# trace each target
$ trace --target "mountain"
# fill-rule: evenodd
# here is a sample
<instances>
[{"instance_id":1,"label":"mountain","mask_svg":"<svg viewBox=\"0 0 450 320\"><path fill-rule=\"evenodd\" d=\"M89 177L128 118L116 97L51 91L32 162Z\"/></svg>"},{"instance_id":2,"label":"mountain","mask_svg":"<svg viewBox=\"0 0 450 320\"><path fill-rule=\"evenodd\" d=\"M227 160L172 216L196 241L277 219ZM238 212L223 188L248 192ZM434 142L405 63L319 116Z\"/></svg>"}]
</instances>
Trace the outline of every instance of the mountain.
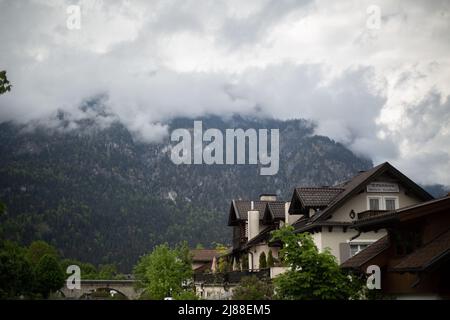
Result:
<instances>
[{"instance_id":1,"label":"mountain","mask_svg":"<svg viewBox=\"0 0 450 320\"><path fill-rule=\"evenodd\" d=\"M432 185L426 185L422 186L426 191L430 193L433 197L438 198L445 196L446 196L450 193L448 187L445 186L440 184L434 184Z\"/></svg>"},{"instance_id":2,"label":"mountain","mask_svg":"<svg viewBox=\"0 0 450 320\"><path fill-rule=\"evenodd\" d=\"M280 170L275 176L261 176L256 165L175 165L170 159L170 139L157 143L145 143L135 139L132 133L117 120L105 128L90 120L79 120L73 129L62 117L58 118L60 125L51 129L43 126L18 125L10 122L0 123L0 200L6 203L9 211L0 218L2 234L7 238L27 244L36 239L42 239L56 246L63 256L91 262L95 264L116 263L122 271L129 272L139 256L151 250L153 246L163 242L173 243L186 240L193 246L199 243L209 247L214 242L231 243L231 230L226 224L230 200L236 198L255 198L262 193L277 193L281 198L289 199L293 188L300 185L332 185L349 178L359 171L371 168L371 161L357 156L340 144L326 137L313 135L314 126L305 120L282 121L270 119L257 119L235 116L224 119L213 116L202 118L204 130L214 128L222 130L229 128L267 128L280 130ZM179 118L168 122L169 129L182 128L193 128L193 119Z\"/></svg>"}]
</instances>

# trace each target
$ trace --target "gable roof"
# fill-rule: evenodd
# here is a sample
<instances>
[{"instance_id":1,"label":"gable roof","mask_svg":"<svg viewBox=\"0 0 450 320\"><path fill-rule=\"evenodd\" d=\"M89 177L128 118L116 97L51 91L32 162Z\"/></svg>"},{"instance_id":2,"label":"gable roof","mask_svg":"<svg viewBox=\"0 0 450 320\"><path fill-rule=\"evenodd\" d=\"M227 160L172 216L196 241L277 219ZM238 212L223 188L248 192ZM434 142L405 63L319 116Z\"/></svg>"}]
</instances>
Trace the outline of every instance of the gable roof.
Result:
<instances>
[{"instance_id":1,"label":"gable roof","mask_svg":"<svg viewBox=\"0 0 450 320\"><path fill-rule=\"evenodd\" d=\"M192 261L195 262L208 262L212 261L214 257L216 257L220 255L220 251L213 249L191 249L190 252L192 256Z\"/></svg>"},{"instance_id":2,"label":"gable roof","mask_svg":"<svg viewBox=\"0 0 450 320\"><path fill-rule=\"evenodd\" d=\"M388 172L397 178L408 188L419 197L425 201L431 200L434 198L430 194L387 162L385 162L367 171L361 172L352 179L347 182L340 185L338 187L345 189L335 197L325 209L313 216L311 220L314 221L326 219L332 212L338 208L348 199L359 192L368 184L378 177L387 172Z\"/></svg>"},{"instance_id":3,"label":"gable roof","mask_svg":"<svg viewBox=\"0 0 450 320\"><path fill-rule=\"evenodd\" d=\"M450 229L449 229L422 247L413 252L404 258L396 265L390 270L393 271L402 272L407 271L422 271L433 265L436 262L449 255L450 255Z\"/></svg>"},{"instance_id":4,"label":"gable roof","mask_svg":"<svg viewBox=\"0 0 450 320\"><path fill-rule=\"evenodd\" d=\"M232 200L229 214L228 225L230 226L234 225L236 221L248 219L248 213L251 209L251 202L253 202L253 210L259 211L259 217L261 221L264 217L267 205L269 204L269 212L274 215L275 218L280 218L282 207L282 217L284 217L284 209L285 201L264 201L236 200Z\"/></svg>"},{"instance_id":5,"label":"gable roof","mask_svg":"<svg viewBox=\"0 0 450 320\"><path fill-rule=\"evenodd\" d=\"M442 198L432 200L391 211L383 212L363 218L353 222L354 227L360 231L369 231L394 225L422 217L426 215L440 213L447 214L450 207L450 195ZM412 271L410 272L423 271L441 259L450 255L450 228L436 236L436 237L413 252L402 258L396 265L389 269L389 271L400 272ZM378 241L362 251L348 260L344 262L341 266L345 268L353 268L357 269L388 247L387 241L385 247ZM389 239L387 235L383 238ZM377 247L373 247L376 243Z\"/></svg>"},{"instance_id":6,"label":"gable roof","mask_svg":"<svg viewBox=\"0 0 450 320\"><path fill-rule=\"evenodd\" d=\"M283 201L278 201L274 202L267 202L263 217L263 221L264 223L268 223L272 222L277 219L278 220L284 220L285 218L285 202Z\"/></svg>"},{"instance_id":7,"label":"gable roof","mask_svg":"<svg viewBox=\"0 0 450 320\"><path fill-rule=\"evenodd\" d=\"M301 187L294 190L294 194L296 197L296 201L298 201L302 207L307 208L323 208L327 206L337 195L345 190L341 188L329 187Z\"/></svg>"},{"instance_id":8,"label":"gable roof","mask_svg":"<svg viewBox=\"0 0 450 320\"><path fill-rule=\"evenodd\" d=\"M401 259L399 263L388 270L392 272L413 272L422 271L432 266L443 258L450 256L450 229L447 230L420 248ZM366 263L367 263L388 248L390 244L389 243L388 236L385 236L340 265L343 268L359 269Z\"/></svg>"}]
</instances>

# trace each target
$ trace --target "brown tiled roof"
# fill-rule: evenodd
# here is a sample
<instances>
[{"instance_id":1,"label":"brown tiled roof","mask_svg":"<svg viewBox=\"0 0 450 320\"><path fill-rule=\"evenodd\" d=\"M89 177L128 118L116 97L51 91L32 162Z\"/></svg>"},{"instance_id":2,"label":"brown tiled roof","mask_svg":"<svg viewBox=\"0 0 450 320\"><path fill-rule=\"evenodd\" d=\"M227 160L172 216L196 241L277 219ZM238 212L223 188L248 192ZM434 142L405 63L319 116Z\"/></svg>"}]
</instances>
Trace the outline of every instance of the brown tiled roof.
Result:
<instances>
[{"instance_id":1,"label":"brown tiled roof","mask_svg":"<svg viewBox=\"0 0 450 320\"><path fill-rule=\"evenodd\" d=\"M271 214L274 219L284 219L285 217L285 202L279 201L275 202L271 202L267 203L267 208Z\"/></svg>"},{"instance_id":2,"label":"brown tiled roof","mask_svg":"<svg viewBox=\"0 0 450 320\"><path fill-rule=\"evenodd\" d=\"M420 271L425 269L429 267L442 258L450 254L450 229L445 232L434 239L427 244L408 255L403 259L396 265L390 270L394 271Z\"/></svg>"},{"instance_id":3,"label":"brown tiled roof","mask_svg":"<svg viewBox=\"0 0 450 320\"><path fill-rule=\"evenodd\" d=\"M403 174L387 162L386 162L360 173L347 182L339 185L344 190L335 197L325 209L312 217L313 222L319 219L325 219L335 209L345 202L346 199L360 191L365 185L380 175L387 171L389 171L403 181L412 190L424 200L430 200L434 198L430 194Z\"/></svg>"},{"instance_id":4,"label":"brown tiled roof","mask_svg":"<svg viewBox=\"0 0 450 320\"><path fill-rule=\"evenodd\" d=\"M219 256L220 254L218 250L212 249L191 249L190 252L192 256L192 260L195 262L207 262L212 261L215 256Z\"/></svg>"},{"instance_id":5,"label":"brown tiled roof","mask_svg":"<svg viewBox=\"0 0 450 320\"><path fill-rule=\"evenodd\" d=\"M341 188L325 187L301 187L295 189L297 196L301 203L303 207L308 208L316 208L325 207L340 193L345 190Z\"/></svg>"},{"instance_id":6,"label":"brown tiled roof","mask_svg":"<svg viewBox=\"0 0 450 320\"><path fill-rule=\"evenodd\" d=\"M252 210L251 209L251 201L249 200L233 200L232 205L234 206L237 216L238 220L247 220L248 216L248 211ZM275 207L283 205L283 217L284 215L284 201L253 201L254 206L253 210L255 210L259 211L260 219L262 219L266 208L266 206L269 202L271 204L272 208L277 208Z\"/></svg>"},{"instance_id":7,"label":"brown tiled roof","mask_svg":"<svg viewBox=\"0 0 450 320\"><path fill-rule=\"evenodd\" d=\"M370 245L366 248L347 260L343 263L341 265L342 268L346 268L357 269L361 267L364 264L372 259L385 250L389 247L389 237L387 236L382 237L382 238Z\"/></svg>"}]
</instances>

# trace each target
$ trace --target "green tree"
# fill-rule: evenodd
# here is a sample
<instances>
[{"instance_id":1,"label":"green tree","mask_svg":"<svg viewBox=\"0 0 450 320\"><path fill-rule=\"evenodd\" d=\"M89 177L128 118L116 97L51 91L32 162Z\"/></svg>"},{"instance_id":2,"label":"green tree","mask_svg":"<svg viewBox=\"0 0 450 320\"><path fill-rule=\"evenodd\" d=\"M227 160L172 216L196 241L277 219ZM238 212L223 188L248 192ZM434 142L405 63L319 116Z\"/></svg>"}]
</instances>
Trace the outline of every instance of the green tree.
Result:
<instances>
[{"instance_id":1,"label":"green tree","mask_svg":"<svg viewBox=\"0 0 450 320\"><path fill-rule=\"evenodd\" d=\"M267 268L267 261L265 252L262 252L259 257L259 269L263 269Z\"/></svg>"},{"instance_id":2,"label":"green tree","mask_svg":"<svg viewBox=\"0 0 450 320\"><path fill-rule=\"evenodd\" d=\"M97 279L104 280L112 279L116 279L116 278L119 274L115 265L111 264L107 264L105 265L100 265L99 268Z\"/></svg>"},{"instance_id":3,"label":"green tree","mask_svg":"<svg viewBox=\"0 0 450 320\"><path fill-rule=\"evenodd\" d=\"M35 286L36 292L40 293L44 299L49 297L50 293L54 292L60 289L64 284L65 278L65 274L62 269L58 261L55 256L45 254L39 261L36 267L34 272L35 276Z\"/></svg>"},{"instance_id":4,"label":"green tree","mask_svg":"<svg viewBox=\"0 0 450 320\"><path fill-rule=\"evenodd\" d=\"M302 299L306 300L317 299L341 299L339 300L360 298L363 290L362 282L353 276L345 274L340 268L334 256L327 250L321 253L318 250L309 234L305 233L295 234L292 225L278 230L273 233L273 240L279 240L283 243L283 247L279 252L290 269L274 279L275 289L279 298L284 299Z\"/></svg>"},{"instance_id":5,"label":"green tree","mask_svg":"<svg viewBox=\"0 0 450 320\"><path fill-rule=\"evenodd\" d=\"M71 259L65 259L61 261L61 266L63 271L67 270L67 267L71 265L76 265L80 267L81 277L83 279L96 280L100 279L97 269L93 264L89 263L81 262L77 260Z\"/></svg>"},{"instance_id":6,"label":"green tree","mask_svg":"<svg viewBox=\"0 0 450 320\"><path fill-rule=\"evenodd\" d=\"M269 268L274 267L274 260L272 252L272 250L269 250L267 260L267 265Z\"/></svg>"},{"instance_id":7,"label":"green tree","mask_svg":"<svg viewBox=\"0 0 450 320\"><path fill-rule=\"evenodd\" d=\"M0 219L6 211L6 205L2 202L0 200ZM0 242L3 238L3 231L0 225Z\"/></svg>"},{"instance_id":8,"label":"green tree","mask_svg":"<svg viewBox=\"0 0 450 320\"><path fill-rule=\"evenodd\" d=\"M218 252L219 256L217 270L218 272L223 273L231 270L231 266L226 256L226 255L228 252L228 247L222 244L218 243L217 242L215 248Z\"/></svg>"},{"instance_id":9,"label":"green tree","mask_svg":"<svg viewBox=\"0 0 450 320\"><path fill-rule=\"evenodd\" d=\"M243 277L240 282L238 286L234 289L233 294L233 300L268 300L272 299L274 294L273 286L269 281L259 280L255 275L250 277Z\"/></svg>"},{"instance_id":10,"label":"green tree","mask_svg":"<svg viewBox=\"0 0 450 320\"><path fill-rule=\"evenodd\" d=\"M193 274L189 250L185 242L172 249L166 244L159 245L149 254L142 257L134 269L135 278L140 282L141 286L145 288L146 296L152 299L162 299L168 296L176 296L181 295L184 291L188 291L192 289L191 285Z\"/></svg>"},{"instance_id":11,"label":"green tree","mask_svg":"<svg viewBox=\"0 0 450 320\"><path fill-rule=\"evenodd\" d=\"M2 202L0 200L0 216L4 215L2 214L6 212L6 205Z\"/></svg>"},{"instance_id":12,"label":"green tree","mask_svg":"<svg viewBox=\"0 0 450 320\"><path fill-rule=\"evenodd\" d=\"M28 248L27 253L27 257L29 260L33 265L37 265L37 264L44 255L54 256L57 260L58 258L58 253L56 249L57 248L55 248L44 241L38 240L40 241L36 241L32 242Z\"/></svg>"},{"instance_id":13,"label":"green tree","mask_svg":"<svg viewBox=\"0 0 450 320\"><path fill-rule=\"evenodd\" d=\"M5 93L11 90L11 86L9 81L8 80L6 75L6 71L4 70L2 71L0 71L0 95Z\"/></svg>"},{"instance_id":14,"label":"green tree","mask_svg":"<svg viewBox=\"0 0 450 320\"><path fill-rule=\"evenodd\" d=\"M197 295L195 294L194 290L184 290L180 292L175 294L174 294L173 298L176 300L197 300L199 299Z\"/></svg>"},{"instance_id":15,"label":"green tree","mask_svg":"<svg viewBox=\"0 0 450 320\"><path fill-rule=\"evenodd\" d=\"M26 257L26 250L13 242L5 241L0 244L0 299L13 299L22 296L28 296L32 293L34 279L32 266Z\"/></svg>"}]
</instances>

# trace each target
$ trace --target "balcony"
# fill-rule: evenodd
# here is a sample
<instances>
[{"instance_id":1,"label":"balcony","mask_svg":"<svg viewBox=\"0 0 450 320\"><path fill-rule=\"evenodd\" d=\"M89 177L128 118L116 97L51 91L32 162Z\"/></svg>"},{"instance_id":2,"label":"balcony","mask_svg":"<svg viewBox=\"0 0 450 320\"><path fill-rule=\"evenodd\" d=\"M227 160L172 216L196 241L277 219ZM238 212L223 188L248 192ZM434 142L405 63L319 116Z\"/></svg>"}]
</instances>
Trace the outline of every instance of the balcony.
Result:
<instances>
[{"instance_id":1,"label":"balcony","mask_svg":"<svg viewBox=\"0 0 450 320\"><path fill-rule=\"evenodd\" d=\"M363 211L357 214L359 220L381 216L390 211L386 210L365 210L367 211Z\"/></svg>"}]
</instances>

